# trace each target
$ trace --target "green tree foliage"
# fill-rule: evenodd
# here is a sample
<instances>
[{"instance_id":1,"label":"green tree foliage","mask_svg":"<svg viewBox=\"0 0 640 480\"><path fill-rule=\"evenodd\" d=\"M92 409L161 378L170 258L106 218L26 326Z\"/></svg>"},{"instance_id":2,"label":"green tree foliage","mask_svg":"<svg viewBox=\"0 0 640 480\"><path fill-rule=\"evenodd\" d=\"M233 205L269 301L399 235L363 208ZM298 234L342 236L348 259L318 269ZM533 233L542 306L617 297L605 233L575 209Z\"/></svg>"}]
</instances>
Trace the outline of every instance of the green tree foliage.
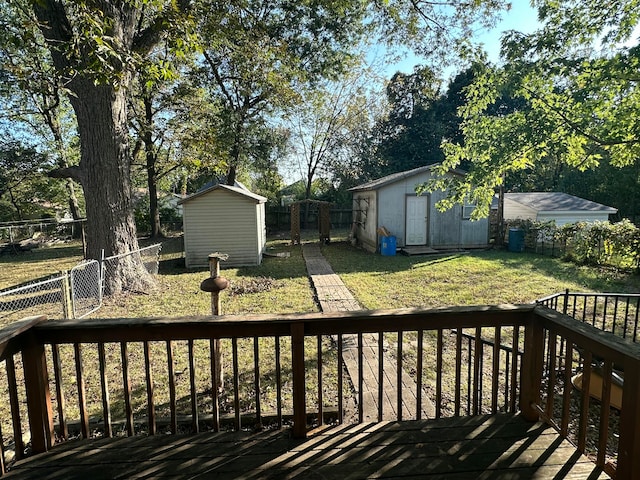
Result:
<instances>
[{"instance_id":1,"label":"green tree foliage","mask_svg":"<svg viewBox=\"0 0 640 480\"><path fill-rule=\"evenodd\" d=\"M557 165L564 164L579 170L585 170L606 163L616 167L628 167L636 163L640 153L640 131L634 119L640 111L639 75L640 49L636 46L623 46L621 42L634 42L631 36L640 16L640 1L620 1L603 3L578 0L562 2L542 0L535 2L543 28L530 36L511 31L503 40L504 67L487 68L468 91L468 104L460 111L463 121L464 143L447 143L442 172L468 161L473 165L467 178L454 184L443 181L435 182L429 188L451 188L451 198L442 207L467 198L477 202L476 216L486 215L496 187L515 172L531 170L542 164ZM502 111L494 107L506 96L522 103L519 107Z\"/></svg>"},{"instance_id":2,"label":"green tree foliage","mask_svg":"<svg viewBox=\"0 0 640 480\"><path fill-rule=\"evenodd\" d=\"M8 142L3 141L0 145L0 219L4 221L21 220L52 216L55 212L51 205L55 206L55 201L64 203L63 190L57 185L53 185L48 180L45 173L46 169L50 167L50 163L46 156L38 152L35 148L26 146L14 141Z\"/></svg>"}]
</instances>

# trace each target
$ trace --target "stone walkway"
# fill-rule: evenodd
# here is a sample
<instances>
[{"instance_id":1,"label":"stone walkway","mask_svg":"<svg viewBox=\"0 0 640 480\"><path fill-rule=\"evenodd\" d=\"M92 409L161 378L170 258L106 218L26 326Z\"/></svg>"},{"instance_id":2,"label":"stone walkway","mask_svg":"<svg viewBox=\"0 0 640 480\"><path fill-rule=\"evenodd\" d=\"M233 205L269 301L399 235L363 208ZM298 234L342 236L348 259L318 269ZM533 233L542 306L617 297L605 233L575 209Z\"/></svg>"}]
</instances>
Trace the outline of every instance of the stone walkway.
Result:
<instances>
[{"instance_id":1,"label":"stone walkway","mask_svg":"<svg viewBox=\"0 0 640 480\"><path fill-rule=\"evenodd\" d=\"M316 296L322 312L363 310L362 308L324 257L318 243L303 243L302 248L308 274L316 292ZM363 409L365 422L374 422L378 420L378 336L373 334L363 334ZM394 420L398 419L397 396L398 389L397 376L397 363L394 357L390 355L391 347L385 343L383 363L384 368L383 389L383 420ZM345 335L343 339L343 361L350 377L357 397L358 375L357 335ZM402 419L416 418L416 393L417 385L407 373L402 373ZM422 418L434 418L435 408L423 393Z\"/></svg>"}]
</instances>

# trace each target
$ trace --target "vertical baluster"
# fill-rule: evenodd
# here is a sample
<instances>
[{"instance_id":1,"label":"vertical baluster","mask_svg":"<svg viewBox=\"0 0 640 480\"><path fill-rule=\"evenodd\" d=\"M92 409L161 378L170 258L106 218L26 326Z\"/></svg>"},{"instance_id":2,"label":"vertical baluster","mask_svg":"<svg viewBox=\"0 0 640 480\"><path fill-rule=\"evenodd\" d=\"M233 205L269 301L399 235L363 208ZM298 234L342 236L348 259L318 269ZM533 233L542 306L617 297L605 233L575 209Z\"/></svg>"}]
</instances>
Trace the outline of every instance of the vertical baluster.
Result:
<instances>
[{"instance_id":1,"label":"vertical baluster","mask_svg":"<svg viewBox=\"0 0 640 480\"><path fill-rule=\"evenodd\" d=\"M504 412L509 412L510 396L510 391L511 391L510 387L511 357L509 351L506 346L504 350L505 356L505 383L503 404Z\"/></svg>"},{"instance_id":2,"label":"vertical baluster","mask_svg":"<svg viewBox=\"0 0 640 480\"><path fill-rule=\"evenodd\" d=\"M619 296L617 295L615 296L614 297L614 303L613 322L612 333L616 334L615 333L617 320L618 310L619 300ZM623 337L625 336L625 332L623 332Z\"/></svg>"},{"instance_id":3,"label":"vertical baluster","mask_svg":"<svg viewBox=\"0 0 640 480\"><path fill-rule=\"evenodd\" d=\"M177 432L177 422L176 399L176 383L174 369L174 359L173 344L171 340L166 341L167 357L168 378L169 384L169 393L170 415L170 427L171 433L176 434Z\"/></svg>"},{"instance_id":4,"label":"vertical baluster","mask_svg":"<svg viewBox=\"0 0 640 480\"><path fill-rule=\"evenodd\" d=\"M402 391L402 381L403 347L403 332L399 330L397 337L397 393L397 420L402 422L403 416Z\"/></svg>"},{"instance_id":5,"label":"vertical baluster","mask_svg":"<svg viewBox=\"0 0 640 480\"><path fill-rule=\"evenodd\" d=\"M591 376L591 368L592 356L591 352L586 351L584 355L582 379L581 405L578 436L578 449L581 453L585 453L586 443L586 435L589 417L589 406L590 396L589 396Z\"/></svg>"},{"instance_id":6,"label":"vertical baluster","mask_svg":"<svg viewBox=\"0 0 640 480\"><path fill-rule=\"evenodd\" d=\"M561 436L566 438L568 434L569 420L571 414L570 409L572 386L571 377L572 379L573 353L573 344L567 340L565 355L564 376L563 399L561 426Z\"/></svg>"},{"instance_id":7,"label":"vertical baluster","mask_svg":"<svg viewBox=\"0 0 640 480\"><path fill-rule=\"evenodd\" d=\"M232 352L233 374L234 396L234 415L235 413L234 427L236 431L240 431L241 427L240 406L239 378L238 353L238 340L235 336L232 340Z\"/></svg>"},{"instance_id":8,"label":"vertical baluster","mask_svg":"<svg viewBox=\"0 0 640 480\"><path fill-rule=\"evenodd\" d=\"M548 359L548 377L549 379L547 387L547 396L545 408L545 415L549 418L553 418L554 397L556 378L556 369L555 365L556 359L556 347L557 337L555 332L549 332L548 340L549 342L548 348L549 352Z\"/></svg>"},{"instance_id":9,"label":"vertical baluster","mask_svg":"<svg viewBox=\"0 0 640 480\"><path fill-rule=\"evenodd\" d=\"M441 418L442 409L442 400L443 360L443 331L440 327L437 332L437 341L436 364L436 397L435 414L436 418Z\"/></svg>"},{"instance_id":10,"label":"vertical baluster","mask_svg":"<svg viewBox=\"0 0 640 480\"><path fill-rule=\"evenodd\" d=\"M602 318L602 330L605 331L611 331L606 328L607 313L609 300L610 297L606 296L605 296L604 297L603 313Z\"/></svg>"},{"instance_id":11,"label":"vertical baluster","mask_svg":"<svg viewBox=\"0 0 640 480\"><path fill-rule=\"evenodd\" d=\"M582 321L586 323L587 302L587 297L585 294L583 297L583 304Z\"/></svg>"},{"instance_id":12,"label":"vertical baluster","mask_svg":"<svg viewBox=\"0 0 640 480\"><path fill-rule=\"evenodd\" d=\"M306 438L307 433L306 426L306 397L305 366L304 344L305 332L305 324L301 322L295 322L291 324L291 336L293 387L293 409L294 411L293 438Z\"/></svg>"},{"instance_id":13,"label":"vertical baluster","mask_svg":"<svg viewBox=\"0 0 640 480\"><path fill-rule=\"evenodd\" d=\"M5 460L4 457L5 453L4 444L4 438L1 427L1 421L0 424L0 476L2 476L6 474Z\"/></svg>"},{"instance_id":14,"label":"vertical baluster","mask_svg":"<svg viewBox=\"0 0 640 480\"><path fill-rule=\"evenodd\" d=\"M256 423L258 428L260 428L262 424L261 415L261 404L260 399L261 393L260 370L259 363L260 365L259 344L259 339L256 335L254 338L254 384L255 394L256 416Z\"/></svg>"},{"instance_id":15,"label":"vertical baluster","mask_svg":"<svg viewBox=\"0 0 640 480\"><path fill-rule=\"evenodd\" d=\"M192 422L191 428L194 433L199 433L198 399L197 398L196 373L196 368L194 350L194 339L189 339L188 344L189 377L190 385L190 398Z\"/></svg>"},{"instance_id":16,"label":"vertical baluster","mask_svg":"<svg viewBox=\"0 0 640 480\"><path fill-rule=\"evenodd\" d=\"M383 332L379 332L378 335L378 420L379 422L383 421L383 408L384 404L383 399L384 391L384 341Z\"/></svg>"},{"instance_id":17,"label":"vertical baluster","mask_svg":"<svg viewBox=\"0 0 640 480\"><path fill-rule=\"evenodd\" d=\"M613 368L611 360L606 360L603 369L603 378L601 403L599 433L597 457L597 466L604 469L606 458L607 442L609 429L610 411L610 404L612 381L612 370Z\"/></svg>"},{"instance_id":18,"label":"vertical baluster","mask_svg":"<svg viewBox=\"0 0 640 480\"><path fill-rule=\"evenodd\" d=\"M416 379L416 419L419 420L422 418L422 387L423 365L423 331L418 329L417 336L418 334L417 350Z\"/></svg>"},{"instance_id":19,"label":"vertical baluster","mask_svg":"<svg viewBox=\"0 0 640 480\"><path fill-rule=\"evenodd\" d=\"M151 366L151 361L149 343L150 342L146 341L143 343L146 377L147 401L148 429L150 435L155 435L156 431L156 419L154 399L154 384Z\"/></svg>"},{"instance_id":20,"label":"vertical baluster","mask_svg":"<svg viewBox=\"0 0 640 480\"><path fill-rule=\"evenodd\" d=\"M210 339L210 365L212 392L212 410L213 430L217 433L220 429L219 397L218 375L217 377L218 368L221 368L217 365L216 356L216 339Z\"/></svg>"},{"instance_id":21,"label":"vertical baluster","mask_svg":"<svg viewBox=\"0 0 640 480\"><path fill-rule=\"evenodd\" d=\"M339 424L342 424L344 420L343 409L343 360L342 362L343 354L343 337L341 333L338 336L338 386L337 384L338 392L338 406Z\"/></svg>"},{"instance_id":22,"label":"vertical baluster","mask_svg":"<svg viewBox=\"0 0 640 480\"><path fill-rule=\"evenodd\" d=\"M498 406L499 375L500 369L500 354L501 334L500 327L495 327L494 337L493 354L492 388L491 403L491 410L493 414L497 414Z\"/></svg>"},{"instance_id":23,"label":"vertical baluster","mask_svg":"<svg viewBox=\"0 0 640 480\"><path fill-rule=\"evenodd\" d=\"M24 445L22 433L20 406L17 387L15 363L13 355L8 355L6 362L7 376L12 422L16 459L20 459L24 458Z\"/></svg>"},{"instance_id":24,"label":"vertical baluster","mask_svg":"<svg viewBox=\"0 0 640 480\"><path fill-rule=\"evenodd\" d=\"M516 324L513 328L512 348L511 375L511 390L509 410L512 414L516 412L517 396L518 376L519 364L518 360L519 348L519 336L520 326Z\"/></svg>"},{"instance_id":25,"label":"vertical baluster","mask_svg":"<svg viewBox=\"0 0 640 480\"><path fill-rule=\"evenodd\" d=\"M283 421L282 420L282 379L281 375L280 344L280 338L278 335L275 339L275 358L276 380L276 398L277 418L278 428L282 428ZM339 375L342 373L339 369ZM339 351L339 359L341 358ZM339 368L340 366L340 360L339 362Z\"/></svg>"},{"instance_id":26,"label":"vertical baluster","mask_svg":"<svg viewBox=\"0 0 640 480\"><path fill-rule=\"evenodd\" d=\"M113 436L111 420L110 405L110 400L107 376L105 346L103 342L98 342L98 349L100 377L102 396L102 405L105 435L108 439Z\"/></svg>"},{"instance_id":27,"label":"vertical baluster","mask_svg":"<svg viewBox=\"0 0 640 480\"><path fill-rule=\"evenodd\" d=\"M317 335L317 387L318 405L317 420L318 426L323 425L323 393L322 370L323 359L322 344L322 339L321 335Z\"/></svg>"},{"instance_id":28,"label":"vertical baluster","mask_svg":"<svg viewBox=\"0 0 640 480\"><path fill-rule=\"evenodd\" d=\"M75 359L76 375L76 379L78 391L78 398L80 413L80 418L81 434L84 439L88 439L90 435L89 426L89 418L87 409L85 383L83 372L82 349L80 343L75 343L74 346Z\"/></svg>"},{"instance_id":29,"label":"vertical baluster","mask_svg":"<svg viewBox=\"0 0 640 480\"><path fill-rule=\"evenodd\" d=\"M121 354L124 396L125 405L126 427L128 436L133 436L134 432L133 423L133 415L131 398L132 394L132 387L129 373L128 350L127 342L121 342Z\"/></svg>"},{"instance_id":30,"label":"vertical baluster","mask_svg":"<svg viewBox=\"0 0 640 480\"><path fill-rule=\"evenodd\" d=\"M466 415L471 415L472 409L471 405L472 401L473 383L474 378L472 368L473 363L472 356L472 346L473 344L472 337L467 337L467 350L468 354L467 365L467 392Z\"/></svg>"},{"instance_id":31,"label":"vertical baluster","mask_svg":"<svg viewBox=\"0 0 640 480\"><path fill-rule=\"evenodd\" d=\"M363 400L364 399L363 388L364 384L363 379L363 342L362 333L358 333L357 336L358 363L358 415L359 423L363 423L364 419L364 415Z\"/></svg>"},{"instance_id":32,"label":"vertical baluster","mask_svg":"<svg viewBox=\"0 0 640 480\"><path fill-rule=\"evenodd\" d=\"M628 334L628 320L630 305L630 297L627 296L626 299L625 306L624 321L624 325L623 338L627 338Z\"/></svg>"},{"instance_id":33,"label":"vertical baluster","mask_svg":"<svg viewBox=\"0 0 640 480\"><path fill-rule=\"evenodd\" d=\"M59 346L56 344L52 344L52 355L54 375L56 386L56 394L59 429L59 434L64 440L68 440L68 427L66 422L65 401L64 392L62 384L62 364L59 352Z\"/></svg>"},{"instance_id":34,"label":"vertical baluster","mask_svg":"<svg viewBox=\"0 0 640 480\"><path fill-rule=\"evenodd\" d=\"M594 295L593 304L593 309L591 325L594 326L595 326L597 315L597 311L598 295ZM606 304L606 298L605 300L605 306Z\"/></svg>"},{"instance_id":35,"label":"vertical baluster","mask_svg":"<svg viewBox=\"0 0 640 480\"><path fill-rule=\"evenodd\" d=\"M482 337L481 339L482 332L480 327L477 327L475 332L474 359L473 384L473 415L479 415L481 399L480 395L482 376L481 362L483 350Z\"/></svg>"},{"instance_id":36,"label":"vertical baluster","mask_svg":"<svg viewBox=\"0 0 640 480\"><path fill-rule=\"evenodd\" d=\"M456 363L455 381L454 404L454 416L460 416L461 402L461 381L462 359L462 332L459 327L456 331L456 355L455 359Z\"/></svg>"},{"instance_id":37,"label":"vertical baluster","mask_svg":"<svg viewBox=\"0 0 640 480\"><path fill-rule=\"evenodd\" d=\"M635 312L634 326L633 337L633 341L636 342L637 340L638 327L640 308L640 296L638 296L636 301Z\"/></svg>"}]
</instances>

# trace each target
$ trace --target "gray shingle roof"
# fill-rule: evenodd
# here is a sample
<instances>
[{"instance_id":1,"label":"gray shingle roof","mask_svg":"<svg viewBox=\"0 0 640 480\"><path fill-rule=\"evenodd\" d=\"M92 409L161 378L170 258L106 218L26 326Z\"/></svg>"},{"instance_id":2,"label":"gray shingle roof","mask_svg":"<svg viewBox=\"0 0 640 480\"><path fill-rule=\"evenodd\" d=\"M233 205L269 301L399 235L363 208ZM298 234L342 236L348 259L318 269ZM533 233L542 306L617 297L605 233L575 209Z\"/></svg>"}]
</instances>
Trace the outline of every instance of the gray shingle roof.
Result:
<instances>
[{"instance_id":1,"label":"gray shingle roof","mask_svg":"<svg viewBox=\"0 0 640 480\"><path fill-rule=\"evenodd\" d=\"M575 196L560 192L530 192L528 193L505 193L505 199L513 201L529 207L539 212L579 211L616 213L617 209Z\"/></svg>"},{"instance_id":2,"label":"gray shingle roof","mask_svg":"<svg viewBox=\"0 0 640 480\"><path fill-rule=\"evenodd\" d=\"M404 179L421 173L429 171L440 165L438 163L420 167L411 170L395 173L351 188L348 190L353 192L357 191L375 190L381 187ZM452 170L453 173L464 176L465 172L458 170Z\"/></svg>"}]
</instances>

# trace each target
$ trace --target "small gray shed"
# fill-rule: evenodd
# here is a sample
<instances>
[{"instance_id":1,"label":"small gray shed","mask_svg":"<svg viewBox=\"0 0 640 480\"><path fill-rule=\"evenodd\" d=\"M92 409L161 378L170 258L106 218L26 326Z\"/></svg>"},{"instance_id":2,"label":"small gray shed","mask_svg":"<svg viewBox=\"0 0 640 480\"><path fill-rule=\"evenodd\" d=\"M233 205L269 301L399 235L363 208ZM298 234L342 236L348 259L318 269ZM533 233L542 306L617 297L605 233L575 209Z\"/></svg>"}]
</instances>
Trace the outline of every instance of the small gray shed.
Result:
<instances>
[{"instance_id":1,"label":"small gray shed","mask_svg":"<svg viewBox=\"0 0 640 480\"><path fill-rule=\"evenodd\" d=\"M475 207L471 205L456 205L443 213L436 209L436 203L445 196L445 192L426 193L418 197L415 191L416 186L431 179L434 164L390 175L350 189L353 195L353 229L358 244L370 251L376 251L379 244L378 228L384 226L395 238L398 247L419 246L438 248L464 248L483 247L488 245L488 219L482 219L475 221L470 220L471 213ZM464 175L464 172L455 170L448 175Z\"/></svg>"},{"instance_id":2,"label":"small gray shed","mask_svg":"<svg viewBox=\"0 0 640 480\"><path fill-rule=\"evenodd\" d=\"M540 222L555 221L557 227L568 223L602 221L609 221L609 215L617 213L617 209L565 193L557 192L531 192L527 193L504 193L504 219L527 219Z\"/></svg>"},{"instance_id":3,"label":"small gray shed","mask_svg":"<svg viewBox=\"0 0 640 480\"><path fill-rule=\"evenodd\" d=\"M185 260L186 268L203 267L208 266L208 254L215 252L227 253L230 257L222 265L226 267L251 266L260 264L266 241L265 206L266 198L239 187L219 184L205 189L185 198L179 202L183 209L183 221Z\"/></svg>"}]
</instances>

